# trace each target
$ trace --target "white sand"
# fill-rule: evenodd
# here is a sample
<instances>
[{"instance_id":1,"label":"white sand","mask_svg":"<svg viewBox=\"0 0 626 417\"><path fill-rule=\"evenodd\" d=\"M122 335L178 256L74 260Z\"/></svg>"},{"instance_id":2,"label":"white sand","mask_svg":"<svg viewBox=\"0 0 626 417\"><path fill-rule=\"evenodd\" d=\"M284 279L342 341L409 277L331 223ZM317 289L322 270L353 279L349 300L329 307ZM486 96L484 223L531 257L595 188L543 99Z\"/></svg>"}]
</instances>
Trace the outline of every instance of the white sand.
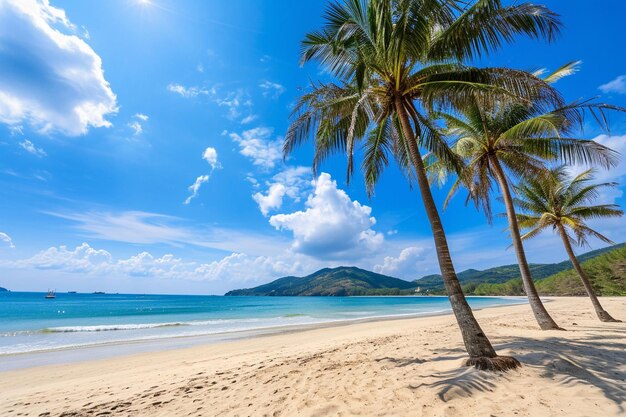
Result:
<instances>
[{"instance_id":1,"label":"white sand","mask_svg":"<svg viewBox=\"0 0 626 417\"><path fill-rule=\"evenodd\" d=\"M461 366L465 356L459 332L452 316L445 316L354 324L196 347L64 365L53 365L0 373L0 416L37 415L226 416L324 416L330 415L397 416L615 416L626 414L626 323L602 323L597 320L587 298L558 298L546 306L566 332L538 330L528 305L487 309L477 312L478 319L500 353L516 356L524 365L520 370L501 374L493 374ZM600 300L615 318L626 320L626 301L625 297Z\"/></svg>"}]
</instances>

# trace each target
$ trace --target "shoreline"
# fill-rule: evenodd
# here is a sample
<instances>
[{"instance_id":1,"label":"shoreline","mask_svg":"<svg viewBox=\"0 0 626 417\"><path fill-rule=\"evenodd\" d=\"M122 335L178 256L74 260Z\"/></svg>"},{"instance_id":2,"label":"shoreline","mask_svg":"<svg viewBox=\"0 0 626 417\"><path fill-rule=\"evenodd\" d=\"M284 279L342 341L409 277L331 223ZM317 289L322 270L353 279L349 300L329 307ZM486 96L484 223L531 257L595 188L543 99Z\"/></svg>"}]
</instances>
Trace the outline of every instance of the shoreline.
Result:
<instances>
[{"instance_id":1,"label":"shoreline","mask_svg":"<svg viewBox=\"0 0 626 417\"><path fill-rule=\"evenodd\" d=\"M588 299L577 297L554 297L548 307L555 320L568 331L539 331L528 305L511 305L475 311L477 318L499 354L517 357L524 366L508 373L491 373L461 366L467 356L454 317L447 315L358 323L277 334L226 342L58 365L42 366L0 373L0 415L86 416L91 415L167 416L178 415L204 416L208 415L237 416L263 415L302 416L348 415L450 417L493 415L527 417L578 415L608 417L623 415L626 408L626 358L625 323L599 323ZM626 320L626 297L602 297L601 302L616 318Z\"/></svg>"},{"instance_id":2,"label":"shoreline","mask_svg":"<svg viewBox=\"0 0 626 417\"><path fill-rule=\"evenodd\" d=\"M399 314L394 315L363 317L348 319L339 319L307 324L292 324L263 327L247 330L238 330L198 335L190 335L170 336L96 343L5 354L0 354L0 372L19 370L40 366L70 364L93 360L98 360L136 354L176 350L206 345L210 345L276 335L297 333L312 330L348 326L355 324L415 319L442 316L452 315L452 309L431 312ZM523 305L528 304L526 297L512 296L478 296L474 298L501 298L511 300L519 300L519 302L476 308L472 310L477 311ZM551 302L551 298L545 298L544 301ZM378 296L362 296L366 297L380 297Z\"/></svg>"}]
</instances>

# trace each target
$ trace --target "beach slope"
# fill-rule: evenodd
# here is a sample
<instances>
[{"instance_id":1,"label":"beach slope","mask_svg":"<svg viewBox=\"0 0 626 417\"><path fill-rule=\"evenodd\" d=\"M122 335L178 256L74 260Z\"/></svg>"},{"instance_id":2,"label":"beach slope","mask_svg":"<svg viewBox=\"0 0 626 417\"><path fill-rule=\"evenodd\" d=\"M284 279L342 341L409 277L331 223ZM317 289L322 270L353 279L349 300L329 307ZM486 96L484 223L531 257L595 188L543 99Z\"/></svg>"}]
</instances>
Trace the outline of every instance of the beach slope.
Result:
<instances>
[{"instance_id":1,"label":"beach slope","mask_svg":"<svg viewBox=\"0 0 626 417\"><path fill-rule=\"evenodd\" d=\"M465 355L458 329L452 315L354 324L256 338L232 342L63 365L53 365L0 373L0 416L69 416L123 415L138 416L325 416L329 415L394 416L615 416L626 413L626 323L599 323L587 298L556 298L546 306L566 331L541 331L537 329L529 307L522 305L485 309L475 314L500 353L517 357L523 364L522 369L504 374L492 374L461 366ZM626 298L604 298L601 303L617 318L626 320Z\"/></svg>"}]
</instances>

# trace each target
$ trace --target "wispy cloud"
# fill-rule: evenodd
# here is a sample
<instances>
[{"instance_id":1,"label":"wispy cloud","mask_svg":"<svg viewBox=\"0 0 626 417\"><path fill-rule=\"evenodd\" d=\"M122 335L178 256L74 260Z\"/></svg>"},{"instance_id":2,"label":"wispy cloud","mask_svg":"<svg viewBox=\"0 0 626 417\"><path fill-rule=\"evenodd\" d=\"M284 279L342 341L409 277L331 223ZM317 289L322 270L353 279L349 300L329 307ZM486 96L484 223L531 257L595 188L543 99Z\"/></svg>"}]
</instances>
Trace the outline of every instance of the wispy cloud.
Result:
<instances>
[{"instance_id":1,"label":"wispy cloud","mask_svg":"<svg viewBox=\"0 0 626 417\"><path fill-rule=\"evenodd\" d=\"M207 147L202 154L202 158L209 164L211 168L211 172L205 175L198 176L195 181L188 189L191 193L184 202L185 205L188 205L192 199L196 198L202 185L203 184L208 182L214 170L221 168L221 166L218 160L218 155L216 149L211 147Z\"/></svg>"},{"instance_id":2,"label":"wispy cloud","mask_svg":"<svg viewBox=\"0 0 626 417\"><path fill-rule=\"evenodd\" d=\"M128 126L133 130L133 134L136 136L140 135L143 131L143 128L141 124L137 121L134 121L128 124Z\"/></svg>"},{"instance_id":3,"label":"wispy cloud","mask_svg":"<svg viewBox=\"0 0 626 417\"><path fill-rule=\"evenodd\" d=\"M21 148L22 148L33 155L34 155L41 158L47 155L45 151L41 148L37 148L30 140L25 140L19 143L19 144Z\"/></svg>"},{"instance_id":4,"label":"wispy cloud","mask_svg":"<svg viewBox=\"0 0 626 417\"><path fill-rule=\"evenodd\" d=\"M172 83L167 86L168 91L179 95L186 98L191 98L196 97L200 95L208 95L210 91L203 87L194 86L186 87L180 84L176 83Z\"/></svg>"},{"instance_id":5,"label":"wispy cloud","mask_svg":"<svg viewBox=\"0 0 626 417\"><path fill-rule=\"evenodd\" d=\"M13 242L11 237L7 234L3 232L0 232L0 240L9 246L9 248L15 248L15 246Z\"/></svg>"},{"instance_id":6,"label":"wispy cloud","mask_svg":"<svg viewBox=\"0 0 626 417\"><path fill-rule=\"evenodd\" d=\"M605 93L610 93L612 92L622 94L626 94L626 75L620 75L613 80L605 84L599 86L600 90Z\"/></svg>"},{"instance_id":7,"label":"wispy cloud","mask_svg":"<svg viewBox=\"0 0 626 417\"><path fill-rule=\"evenodd\" d=\"M262 90L263 96L269 98L276 99L282 95L287 89L281 84L265 80L259 86Z\"/></svg>"},{"instance_id":8,"label":"wispy cloud","mask_svg":"<svg viewBox=\"0 0 626 417\"><path fill-rule=\"evenodd\" d=\"M248 115L242 119L240 123L243 125L248 124L256 120L259 117L256 115Z\"/></svg>"},{"instance_id":9,"label":"wispy cloud","mask_svg":"<svg viewBox=\"0 0 626 417\"><path fill-rule=\"evenodd\" d=\"M129 123L128 124L128 128L129 127L133 130L133 134L134 136L138 136L142 134L143 132L143 123L147 122L149 120L149 116L146 115L141 113L137 113L133 116L136 120L135 120Z\"/></svg>"},{"instance_id":10,"label":"wispy cloud","mask_svg":"<svg viewBox=\"0 0 626 417\"><path fill-rule=\"evenodd\" d=\"M140 211L116 211L90 210L82 212L44 212L47 214L70 222L70 227L79 232L78 236L82 238L141 245L168 245L178 247L185 247L189 245L228 252L243 252L258 255L270 256L282 251L288 247L289 241L284 237L220 227L200 225L190 225L187 220L177 217L156 213Z\"/></svg>"},{"instance_id":11,"label":"wispy cloud","mask_svg":"<svg viewBox=\"0 0 626 417\"><path fill-rule=\"evenodd\" d=\"M210 177L209 175L202 175L198 177L197 177L195 181L192 185L188 187L188 189L191 193L184 202L183 204L187 205L190 204L191 200L197 197L199 191L201 186L205 183L209 181Z\"/></svg>"}]
</instances>

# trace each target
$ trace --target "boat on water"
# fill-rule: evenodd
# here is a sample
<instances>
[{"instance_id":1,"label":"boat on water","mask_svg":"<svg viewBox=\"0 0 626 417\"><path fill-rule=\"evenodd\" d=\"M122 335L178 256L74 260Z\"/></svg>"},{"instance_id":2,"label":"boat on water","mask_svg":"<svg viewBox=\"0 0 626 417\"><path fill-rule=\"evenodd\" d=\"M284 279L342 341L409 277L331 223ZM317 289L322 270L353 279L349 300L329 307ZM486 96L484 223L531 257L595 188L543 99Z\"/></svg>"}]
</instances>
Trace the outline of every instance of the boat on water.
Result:
<instances>
[{"instance_id":1,"label":"boat on water","mask_svg":"<svg viewBox=\"0 0 626 417\"><path fill-rule=\"evenodd\" d=\"M49 290L48 291L44 298L48 299L52 299L56 298L56 291L50 290Z\"/></svg>"}]
</instances>

